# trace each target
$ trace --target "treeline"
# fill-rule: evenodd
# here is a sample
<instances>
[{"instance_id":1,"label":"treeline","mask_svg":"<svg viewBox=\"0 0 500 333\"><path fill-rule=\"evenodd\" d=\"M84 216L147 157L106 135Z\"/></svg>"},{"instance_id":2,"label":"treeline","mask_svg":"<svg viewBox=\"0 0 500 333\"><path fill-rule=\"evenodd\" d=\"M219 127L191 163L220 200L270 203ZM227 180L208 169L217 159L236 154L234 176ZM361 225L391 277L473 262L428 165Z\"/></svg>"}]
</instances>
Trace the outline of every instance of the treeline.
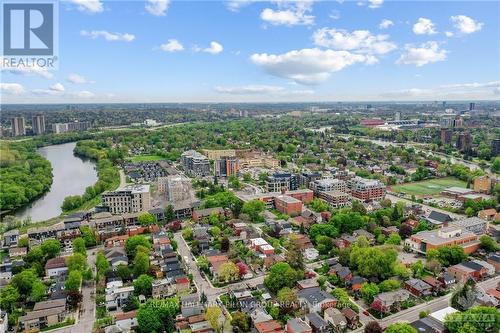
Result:
<instances>
[{"instance_id":1,"label":"treeline","mask_svg":"<svg viewBox=\"0 0 500 333\"><path fill-rule=\"evenodd\" d=\"M111 190L118 186L120 177L117 169L113 164L113 160L120 158L122 151L120 150L113 150L105 143L98 141L79 141L75 147L74 152L76 155L92 159L97 161L96 167L98 176L98 180L94 185L87 187L83 195L79 195L69 196L65 198L61 207L64 212L67 212L79 208L98 197L103 192L107 190Z\"/></svg>"},{"instance_id":2,"label":"treeline","mask_svg":"<svg viewBox=\"0 0 500 333\"><path fill-rule=\"evenodd\" d=\"M29 203L49 190L53 180L52 169L50 162L36 152L36 148L33 144L25 142L18 142L16 143L3 143L0 149L0 211L11 211L19 208Z\"/></svg>"}]
</instances>

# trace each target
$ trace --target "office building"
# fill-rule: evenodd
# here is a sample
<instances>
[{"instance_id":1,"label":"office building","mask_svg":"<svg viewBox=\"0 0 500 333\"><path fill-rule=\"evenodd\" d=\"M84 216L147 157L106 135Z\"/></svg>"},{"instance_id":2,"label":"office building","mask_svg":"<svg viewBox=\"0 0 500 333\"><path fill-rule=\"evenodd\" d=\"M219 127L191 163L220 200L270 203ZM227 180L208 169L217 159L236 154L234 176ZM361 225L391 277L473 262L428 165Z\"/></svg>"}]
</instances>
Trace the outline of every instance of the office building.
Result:
<instances>
[{"instance_id":1,"label":"office building","mask_svg":"<svg viewBox=\"0 0 500 333\"><path fill-rule=\"evenodd\" d=\"M43 115L37 115L32 117L32 126L33 134L36 135L40 135L44 133L45 133L46 128L45 127L45 116Z\"/></svg>"},{"instance_id":2,"label":"office building","mask_svg":"<svg viewBox=\"0 0 500 333\"><path fill-rule=\"evenodd\" d=\"M286 191L291 190L298 190L298 180L296 175L289 173L276 173L268 177L266 181L266 187L268 192L280 192L284 190Z\"/></svg>"},{"instance_id":3,"label":"office building","mask_svg":"<svg viewBox=\"0 0 500 333\"><path fill-rule=\"evenodd\" d=\"M496 156L500 155L500 139L494 139L491 143L491 151L492 157L496 157Z\"/></svg>"},{"instance_id":4,"label":"office building","mask_svg":"<svg viewBox=\"0 0 500 333\"><path fill-rule=\"evenodd\" d=\"M470 152L472 148L472 137L470 133L471 132L463 132L465 133L460 133L457 139L456 146L459 151L463 153Z\"/></svg>"},{"instance_id":5,"label":"office building","mask_svg":"<svg viewBox=\"0 0 500 333\"><path fill-rule=\"evenodd\" d=\"M196 177L202 177L210 175L210 163L208 158L198 152L193 150L185 151L181 156L181 163L186 173L191 176Z\"/></svg>"},{"instance_id":6,"label":"office building","mask_svg":"<svg viewBox=\"0 0 500 333\"><path fill-rule=\"evenodd\" d=\"M107 191L102 194L103 205L108 207L110 212L113 214L134 213L148 210L151 208L150 195L150 185L128 185L113 191Z\"/></svg>"},{"instance_id":7,"label":"office building","mask_svg":"<svg viewBox=\"0 0 500 333\"><path fill-rule=\"evenodd\" d=\"M443 145L447 145L451 144L453 131L450 129L442 128L440 131L441 144Z\"/></svg>"},{"instance_id":8,"label":"office building","mask_svg":"<svg viewBox=\"0 0 500 333\"><path fill-rule=\"evenodd\" d=\"M348 180L347 185L351 192L351 196L361 201L370 201L374 200L378 201L384 199L386 191L386 187L378 180L366 179L359 177L355 177Z\"/></svg>"},{"instance_id":9,"label":"office building","mask_svg":"<svg viewBox=\"0 0 500 333\"><path fill-rule=\"evenodd\" d=\"M22 136L26 135L25 117L13 117L11 120L12 136Z\"/></svg>"},{"instance_id":10,"label":"office building","mask_svg":"<svg viewBox=\"0 0 500 333\"><path fill-rule=\"evenodd\" d=\"M215 160L215 175L219 177L229 177L233 175L237 175L237 174L239 170L239 162L237 158L233 156L223 156Z\"/></svg>"}]
</instances>

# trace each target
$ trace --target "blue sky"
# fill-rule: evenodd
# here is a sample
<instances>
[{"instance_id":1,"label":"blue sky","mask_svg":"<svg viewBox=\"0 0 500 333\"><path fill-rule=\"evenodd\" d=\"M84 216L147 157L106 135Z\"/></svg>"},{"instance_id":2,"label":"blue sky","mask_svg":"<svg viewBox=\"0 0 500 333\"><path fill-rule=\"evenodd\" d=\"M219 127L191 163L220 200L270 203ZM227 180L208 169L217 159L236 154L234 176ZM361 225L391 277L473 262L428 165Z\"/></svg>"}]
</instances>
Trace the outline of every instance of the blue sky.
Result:
<instances>
[{"instance_id":1,"label":"blue sky","mask_svg":"<svg viewBox=\"0 0 500 333\"><path fill-rule=\"evenodd\" d=\"M500 99L500 94L500 2L457 1L387 1L377 0L349 1L284 1L258 2L247 0L237 2L199 1L129 1L71 0L59 4L59 70L47 72L42 69L18 71L2 70L2 99L3 103L100 102L142 102L311 101Z\"/></svg>"}]
</instances>

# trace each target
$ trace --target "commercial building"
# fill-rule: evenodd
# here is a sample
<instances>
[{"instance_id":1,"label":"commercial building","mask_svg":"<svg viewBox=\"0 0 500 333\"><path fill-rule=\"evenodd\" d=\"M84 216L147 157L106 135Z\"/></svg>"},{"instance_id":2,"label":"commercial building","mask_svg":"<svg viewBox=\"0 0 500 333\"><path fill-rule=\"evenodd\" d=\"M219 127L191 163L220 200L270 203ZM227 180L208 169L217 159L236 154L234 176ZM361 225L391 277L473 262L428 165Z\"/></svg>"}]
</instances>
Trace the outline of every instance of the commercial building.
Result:
<instances>
[{"instance_id":1,"label":"commercial building","mask_svg":"<svg viewBox=\"0 0 500 333\"><path fill-rule=\"evenodd\" d=\"M210 163L208 158L198 152L193 150L185 151L181 156L181 162L184 169L187 174L194 177L202 177L210 175Z\"/></svg>"},{"instance_id":2,"label":"commercial building","mask_svg":"<svg viewBox=\"0 0 500 333\"><path fill-rule=\"evenodd\" d=\"M345 207L350 205L351 203L349 195L347 193L336 190L331 191L319 192L319 198L320 198L326 201L330 206L330 207L335 209Z\"/></svg>"},{"instance_id":3,"label":"commercial building","mask_svg":"<svg viewBox=\"0 0 500 333\"><path fill-rule=\"evenodd\" d=\"M473 187L475 192L487 194L490 194L493 185L494 185L491 178L487 176L479 176L474 179L474 185Z\"/></svg>"},{"instance_id":4,"label":"commercial building","mask_svg":"<svg viewBox=\"0 0 500 333\"><path fill-rule=\"evenodd\" d=\"M233 175L237 175L237 174L239 170L239 162L237 158L233 156L221 156L220 158L216 159L215 164L215 175L219 177L229 177Z\"/></svg>"},{"instance_id":5,"label":"commercial building","mask_svg":"<svg viewBox=\"0 0 500 333\"><path fill-rule=\"evenodd\" d=\"M489 225L488 221L480 218L478 217L472 217L452 222L451 225L454 226L458 227L466 231L471 232L479 236L486 234L488 229Z\"/></svg>"},{"instance_id":6,"label":"commercial building","mask_svg":"<svg viewBox=\"0 0 500 333\"><path fill-rule=\"evenodd\" d=\"M440 133L441 144L443 145L447 145L451 144L453 131L451 129L441 128Z\"/></svg>"},{"instance_id":7,"label":"commercial building","mask_svg":"<svg viewBox=\"0 0 500 333\"><path fill-rule=\"evenodd\" d=\"M220 159L218 158L225 157L236 157L236 150L232 149L218 150L213 150L203 149L202 152L208 159L213 160Z\"/></svg>"},{"instance_id":8,"label":"commercial building","mask_svg":"<svg viewBox=\"0 0 500 333\"><path fill-rule=\"evenodd\" d=\"M316 180L310 184L310 189L314 191L315 195L317 195L318 196L320 192L337 191L343 192L347 193L348 191L346 182L342 180L336 179L328 178L326 179L322 179Z\"/></svg>"},{"instance_id":9,"label":"commercial building","mask_svg":"<svg viewBox=\"0 0 500 333\"><path fill-rule=\"evenodd\" d=\"M296 216L301 214L303 205L301 201L291 196L285 195L279 195L275 197L274 202L276 210L277 210L284 214L291 216Z\"/></svg>"},{"instance_id":10,"label":"commercial building","mask_svg":"<svg viewBox=\"0 0 500 333\"><path fill-rule=\"evenodd\" d=\"M151 208L150 195L150 185L128 185L113 191L107 191L102 194L103 205L108 207L110 212L113 214L132 213L149 210Z\"/></svg>"},{"instance_id":11,"label":"commercial building","mask_svg":"<svg viewBox=\"0 0 500 333\"><path fill-rule=\"evenodd\" d=\"M280 192L283 190L298 190L298 180L296 175L289 173L276 173L268 177L266 181L266 187L268 192Z\"/></svg>"},{"instance_id":12,"label":"commercial building","mask_svg":"<svg viewBox=\"0 0 500 333\"><path fill-rule=\"evenodd\" d=\"M422 231L413 235L405 241L405 245L407 245L414 251L419 253L426 254L429 249L438 249L445 246L452 246L454 245L463 247L465 253L469 254L474 252L480 247L480 242L477 235L471 232L467 231L455 226L448 227L444 227L440 229L428 231Z\"/></svg>"},{"instance_id":13,"label":"commercial building","mask_svg":"<svg viewBox=\"0 0 500 333\"><path fill-rule=\"evenodd\" d=\"M11 120L11 128L12 136L22 136L26 135L26 129L25 118L23 117L13 117Z\"/></svg>"},{"instance_id":14,"label":"commercial building","mask_svg":"<svg viewBox=\"0 0 500 333\"><path fill-rule=\"evenodd\" d=\"M373 200L378 201L384 199L386 192L386 187L378 180L366 179L359 177L355 177L348 180L347 185L351 192L352 197L357 199L361 201L371 201Z\"/></svg>"},{"instance_id":15,"label":"commercial building","mask_svg":"<svg viewBox=\"0 0 500 333\"><path fill-rule=\"evenodd\" d=\"M33 134L36 135L40 135L46 132L45 123L45 116L43 115L36 115L32 117L32 126Z\"/></svg>"}]
</instances>

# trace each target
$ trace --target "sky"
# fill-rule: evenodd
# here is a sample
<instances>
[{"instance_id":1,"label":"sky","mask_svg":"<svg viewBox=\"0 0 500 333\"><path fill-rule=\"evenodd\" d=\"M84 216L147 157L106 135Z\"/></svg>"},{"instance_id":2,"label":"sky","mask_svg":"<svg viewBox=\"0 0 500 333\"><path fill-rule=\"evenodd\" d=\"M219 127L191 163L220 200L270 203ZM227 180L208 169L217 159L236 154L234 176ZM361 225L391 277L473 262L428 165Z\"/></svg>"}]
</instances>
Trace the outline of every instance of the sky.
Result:
<instances>
[{"instance_id":1,"label":"sky","mask_svg":"<svg viewBox=\"0 0 500 333\"><path fill-rule=\"evenodd\" d=\"M181 1L157 0L133 1L70 0L59 3L59 65L57 70L48 71L41 68L14 70L2 68L0 84L2 103L203 102L245 102L453 100L500 100L500 1L393 1L385 0L333 1Z\"/></svg>"}]
</instances>

